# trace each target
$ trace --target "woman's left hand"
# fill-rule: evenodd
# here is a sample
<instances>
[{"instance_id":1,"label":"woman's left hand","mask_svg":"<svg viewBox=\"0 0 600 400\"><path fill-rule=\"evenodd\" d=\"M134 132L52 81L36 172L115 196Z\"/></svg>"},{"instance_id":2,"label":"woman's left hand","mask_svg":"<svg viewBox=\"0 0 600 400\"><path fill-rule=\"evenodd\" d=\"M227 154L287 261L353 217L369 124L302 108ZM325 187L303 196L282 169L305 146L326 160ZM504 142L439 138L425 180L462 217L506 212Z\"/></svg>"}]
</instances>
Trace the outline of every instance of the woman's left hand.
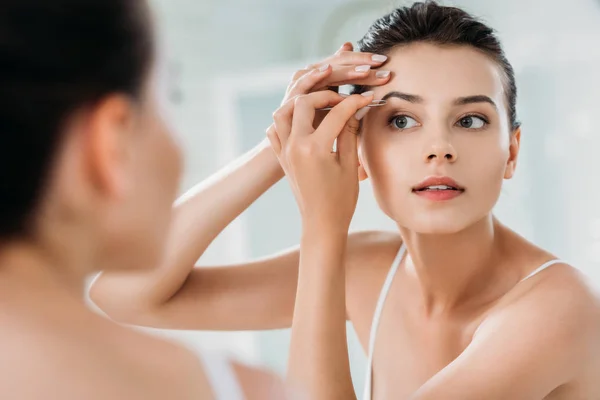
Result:
<instances>
[{"instance_id":1,"label":"woman's left hand","mask_svg":"<svg viewBox=\"0 0 600 400\"><path fill-rule=\"evenodd\" d=\"M287 102L273 114L275 122L267 132L273 148L288 178L300 209L303 224L321 229L325 227L340 229L347 233L356 205L359 190L358 177L357 135L359 127L359 121L369 109L365 106L373 99L372 92L345 97L331 91L321 91L297 97L294 101ZM334 106L319 126L315 129L313 123L316 110L328 106ZM334 143L337 138L337 150L333 152Z\"/></svg>"}]
</instances>

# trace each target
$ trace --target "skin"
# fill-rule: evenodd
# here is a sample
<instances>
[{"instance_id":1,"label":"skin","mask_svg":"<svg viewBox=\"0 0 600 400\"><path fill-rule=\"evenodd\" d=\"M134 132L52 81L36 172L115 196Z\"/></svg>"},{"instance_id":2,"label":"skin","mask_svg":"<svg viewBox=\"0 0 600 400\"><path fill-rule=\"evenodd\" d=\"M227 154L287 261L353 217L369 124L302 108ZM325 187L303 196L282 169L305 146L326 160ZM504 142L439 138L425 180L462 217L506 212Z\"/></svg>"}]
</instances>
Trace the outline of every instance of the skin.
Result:
<instances>
[{"instance_id":1,"label":"skin","mask_svg":"<svg viewBox=\"0 0 600 400\"><path fill-rule=\"evenodd\" d=\"M600 306L597 297L574 267L559 263L519 284L520 280L547 261L557 258L522 238L494 218L491 211L498 198L503 180L513 177L518 159L520 131L510 132L501 74L495 62L469 47L439 47L428 44L417 44L392 50L386 63L373 66L393 72L387 79L370 83L374 97L353 96L345 99L335 94L316 91L340 67L357 64L359 56L348 45L324 62L333 64L324 72L299 71L268 131L272 151L264 143L188 194L175 208L176 218L170 232L170 251L159 271L152 275L104 273L91 289L91 298L114 319L140 325L186 329L263 329L293 327L288 378L315 399L353 398L345 339L345 320L350 319L366 351L375 304L391 264L403 241L409 251L395 277L382 314L374 355L374 399L587 399L600 397L600 386L595 378L600 372ZM220 231L281 177L284 169L302 214L303 232L301 246L261 259L233 266L193 268L194 263ZM346 232L356 204L359 179L371 178L378 203L384 212L397 222L399 232ZM466 190L452 201L431 202L413 193L412 188L429 175L449 175ZM357 142L350 140L360 127L354 113L372 98L378 99L393 91L419 95L423 101L418 104L391 97L386 106L372 109L364 116ZM387 126L391 118L400 114L413 118L404 131ZM457 98L485 95L495 103L478 102L456 106ZM325 118L314 111L326 104L337 106ZM338 136L338 154L332 155L329 149ZM473 113L466 126L459 122ZM368 53L359 63L367 63Z\"/></svg>"},{"instance_id":2,"label":"skin","mask_svg":"<svg viewBox=\"0 0 600 400\"><path fill-rule=\"evenodd\" d=\"M149 75L140 100L134 103L120 94L108 95L94 106L79 110L71 115L63 133L64 138L52 166L51 177L34 219L32 234L28 237L1 242L0 251L0 324L4 327L0 333L0 349L4 360L0 369L0 397L26 399L213 399L211 388L205 377L202 365L195 355L176 345L121 326L91 311L84 303L84 280L92 273L103 270L119 273L151 274L162 257L174 199L181 174L180 150L162 120L157 105L157 94L148 89L152 80ZM247 397L251 399L282 398L282 383L266 372L234 364L233 368Z\"/></svg>"}]
</instances>

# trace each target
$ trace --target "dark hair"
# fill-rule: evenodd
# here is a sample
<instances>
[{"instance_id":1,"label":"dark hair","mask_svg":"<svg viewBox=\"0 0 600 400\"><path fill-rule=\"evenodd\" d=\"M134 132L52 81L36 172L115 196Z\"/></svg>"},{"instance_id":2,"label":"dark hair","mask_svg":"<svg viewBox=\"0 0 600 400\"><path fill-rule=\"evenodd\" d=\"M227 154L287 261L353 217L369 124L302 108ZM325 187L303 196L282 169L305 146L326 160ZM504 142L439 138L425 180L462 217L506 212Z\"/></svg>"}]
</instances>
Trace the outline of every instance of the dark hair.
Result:
<instances>
[{"instance_id":1,"label":"dark hair","mask_svg":"<svg viewBox=\"0 0 600 400\"><path fill-rule=\"evenodd\" d=\"M513 130L520 126L516 113L516 104L517 92L513 68L506 58L499 40L496 36L494 30L466 12L458 8L439 5L435 1L416 2L412 6L398 8L374 22L365 35L358 43L360 51L385 55L395 48L413 43L420 42L442 45L470 46L480 51L498 63L504 73L505 83L504 83L510 123ZM360 93L368 89L364 86L355 86L353 93Z\"/></svg>"},{"instance_id":2,"label":"dark hair","mask_svg":"<svg viewBox=\"0 0 600 400\"><path fill-rule=\"evenodd\" d=\"M60 147L65 125L76 110L92 105L112 93L122 93L135 99L139 98L152 62L154 47L147 5L144 0L3 0L0 4L0 240L25 237L31 234L36 210L44 193L52 165Z\"/></svg>"}]
</instances>

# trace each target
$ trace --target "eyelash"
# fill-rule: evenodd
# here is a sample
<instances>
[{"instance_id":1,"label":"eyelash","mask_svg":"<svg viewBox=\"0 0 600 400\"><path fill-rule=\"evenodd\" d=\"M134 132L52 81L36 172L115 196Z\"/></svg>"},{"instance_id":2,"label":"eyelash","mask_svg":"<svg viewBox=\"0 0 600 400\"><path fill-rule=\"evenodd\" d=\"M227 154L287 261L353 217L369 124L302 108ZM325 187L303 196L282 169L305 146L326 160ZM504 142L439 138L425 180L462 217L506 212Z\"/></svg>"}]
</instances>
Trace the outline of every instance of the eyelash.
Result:
<instances>
[{"instance_id":1,"label":"eyelash","mask_svg":"<svg viewBox=\"0 0 600 400\"><path fill-rule=\"evenodd\" d=\"M483 130L490 124L489 119L482 115L474 113L470 113L472 114L467 114L458 118L458 119L455 125L459 123L462 119L466 118L473 117L477 118L483 121L483 127L479 128L463 128L477 131L479 130Z\"/></svg>"},{"instance_id":2,"label":"eyelash","mask_svg":"<svg viewBox=\"0 0 600 400\"><path fill-rule=\"evenodd\" d=\"M463 128L468 129L476 131L485 129L490 123L488 118L478 114L472 113L471 114L467 114L460 117L455 124L456 126L462 119L466 118L473 117L481 119L485 125L481 128ZM399 130L404 130L399 128L398 128L393 125L394 120L401 117L406 117L417 120L415 118L407 114L396 114L388 119L388 126L394 129Z\"/></svg>"}]
</instances>

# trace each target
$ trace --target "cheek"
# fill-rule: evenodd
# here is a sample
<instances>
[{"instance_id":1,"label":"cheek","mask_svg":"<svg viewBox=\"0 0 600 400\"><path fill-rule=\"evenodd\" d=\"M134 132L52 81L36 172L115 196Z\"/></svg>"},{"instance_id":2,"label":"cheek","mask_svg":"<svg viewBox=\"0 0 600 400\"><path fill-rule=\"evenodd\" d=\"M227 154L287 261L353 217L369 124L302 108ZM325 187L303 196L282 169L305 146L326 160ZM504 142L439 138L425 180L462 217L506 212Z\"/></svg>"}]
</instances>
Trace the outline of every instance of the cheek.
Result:
<instances>
[{"instance_id":1,"label":"cheek","mask_svg":"<svg viewBox=\"0 0 600 400\"><path fill-rule=\"evenodd\" d=\"M160 130L160 126L155 125L140 133L143 137L139 150L141 160L138 164L136 190L132 197L134 205L132 211L136 216L136 229L140 239L139 244L147 248L155 248L158 252L163 246L170 222L172 206L177 194L181 172L181 158L179 148L166 132ZM157 257L158 253L152 256Z\"/></svg>"},{"instance_id":2,"label":"cheek","mask_svg":"<svg viewBox=\"0 0 600 400\"><path fill-rule=\"evenodd\" d=\"M157 188L157 191L161 189L167 195L172 197L176 195L177 188L181 176L183 163L181 150L177 142L168 130L163 125L158 124L156 130L155 137L152 144L154 157L149 161L153 163L155 173L154 182L163 188Z\"/></svg>"},{"instance_id":3,"label":"cheek","mask_svg":"<svg viewBox=\"0 0 600 400\"><path fill-rule=\"evenodd\" d=\"M464 159L460 160L469 165L476 165L479 167L475 170L480 170L487 173L491 177L495 176L500 171L504 172L509 156L509 138L502 134L496 133L490 133L490 136L478 138L475 140L467 140L461 146L459 155Z\"/></svg>"},{"instance_id":4,"label":"cheek","mask_svg":"<svg viewBox=\"0 0 600 400\"><path fill-rule=\"evenodd\" d=\"M461 149L460 154L462 161L460 171L465 183L473 194L481 199L490 199L484 203L495 202L499 196L503 182L508 158L509 154L508 143L505 145L495 138L489 138L489 140L482 140L477 143L471 143Z\"/></svg>"},{"instance_id":5,"label":"cheek","mask_svg":"<svg viewBox=\"0 0 600 400\"><path fill-rule=\"evenodd\" d=\"M388 134L378 132L361 140L361 160L374 185L379 184L383 185L406 182L409 177L409 171L419 162L420 158L419 152L415 143L407 137L402 137L397 134Z\"/></svg>"},{"instance_id":6,"label":"cheek","mask_svg":"<svg viewBox=\"0 0 600 400\"><path fill-rule=\"evenodd\" d=\"M418 152L413 150L413 146L405 141L398 138L371 137L361 142L361 161L371 181L375 197L382 211L391 216L391 210L396 203L403 201L404 196L410 194L408 189L414 184L410 172L419 160Z\"/></svg>"},{"instance_id":7,"label":"cheek","mask_svg":"<svg viewBox=\"0 0 600 400\"><path fill-rule=\"evenodd\" d=\"M165 118L159 107L155 102L148 117L144 122L141 134L146 141L147 153L149 157L147 161L148 171L152 171L154 184L163 186L162 190L168 194L175 190L180 178L182 171L182 155L178 140L173 133L171 126Z\"/></svg>"},{"instance_id":8,"label":"cheek","mask_svg":"<svg viewBox=\"0 0 600 400\"><path fill-rule=\"evenodd\" d=\"M177 192L182 169L181 153L179 147L161 121L157 119L151 119L141 127L139 134L139 147L137 152L140 158L136 172L138 189L135 196L139 204L140 209L146 204L146 213L150 215L154 214L154 220L164 219L157 217L169 214Z\"/></svg>"}]
</instances>

